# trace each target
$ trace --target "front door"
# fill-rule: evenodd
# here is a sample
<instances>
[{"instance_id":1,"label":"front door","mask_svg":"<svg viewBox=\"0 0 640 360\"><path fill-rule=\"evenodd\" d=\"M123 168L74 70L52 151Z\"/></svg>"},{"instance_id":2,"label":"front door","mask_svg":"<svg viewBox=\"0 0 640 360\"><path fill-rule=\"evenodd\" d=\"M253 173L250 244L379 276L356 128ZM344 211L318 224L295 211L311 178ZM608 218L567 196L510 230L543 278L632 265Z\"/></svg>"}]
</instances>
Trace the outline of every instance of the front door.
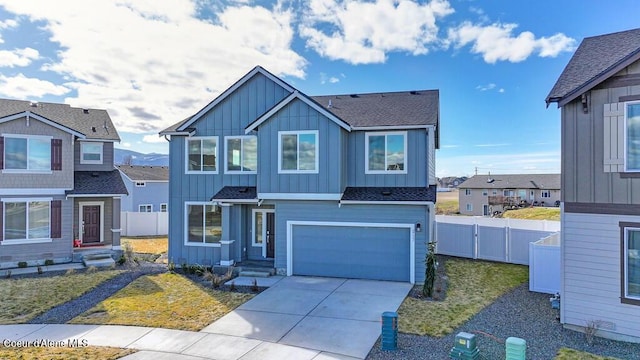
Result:
<instances>
[{"instance_id":1,"label":"front door","mask_svg":"<svg viewBox=\"0 0 640 360\"><path fill-rule=\"evenodd\" d=\"M101 226L100 221L100 205L83 205L82 208L82 243L96 243L100 242L100 230Z\"/></svg>"},{"instance_id":2,"label":"front door","mask_svg":"<svg viewBox=\"0 0 640 360\"><path fill-rule=\"evenodd\" d=\"M266 218L267 218L266 225L266 258L274 258L275 250L274 252L275 238L275 214L272 212L268 212Z\"/></svg>"}]
</instances>

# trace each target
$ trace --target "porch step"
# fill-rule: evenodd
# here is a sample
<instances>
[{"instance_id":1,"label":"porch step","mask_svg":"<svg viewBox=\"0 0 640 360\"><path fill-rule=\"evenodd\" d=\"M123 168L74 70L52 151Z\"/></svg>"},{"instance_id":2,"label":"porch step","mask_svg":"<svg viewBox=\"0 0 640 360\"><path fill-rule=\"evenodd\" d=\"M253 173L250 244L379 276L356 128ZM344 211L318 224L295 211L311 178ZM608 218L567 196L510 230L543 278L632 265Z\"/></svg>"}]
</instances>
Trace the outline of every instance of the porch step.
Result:
<instances>
[{"instance_id":1,"label":"porch step","mask_svg":"<svg viewBox=\"0 0 640 360\"><path fill-rule=\"evenodd\" d=\"M83 264L88 267L90 266L101 267L109 267L115 265L115 262L111 255L111 252L96 252L94 253L89 253L83 254L82 259Z\"/></svg>"},{"instance_id":2,"label":"porch step","mask_svg":"<svg viewBox=\"0 0 640 360\"><path fill-rule=\"evenodd\" d=\"M257 277L264 278L269 277L274 274L270 271L261 270L255 271L257 270L243 270L239 272L239 276L244 277Z\"/></svg>"}]
</instances>

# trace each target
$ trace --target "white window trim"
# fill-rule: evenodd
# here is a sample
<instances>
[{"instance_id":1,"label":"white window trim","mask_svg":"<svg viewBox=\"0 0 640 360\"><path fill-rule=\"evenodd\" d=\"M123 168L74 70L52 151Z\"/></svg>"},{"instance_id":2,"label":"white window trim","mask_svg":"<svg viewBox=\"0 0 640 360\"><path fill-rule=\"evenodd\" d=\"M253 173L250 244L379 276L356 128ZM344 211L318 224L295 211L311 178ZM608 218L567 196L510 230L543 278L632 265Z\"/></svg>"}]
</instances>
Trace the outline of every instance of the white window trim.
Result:
<instances>
[{"instance_id":1,"label":"white window trim","mask_svg":"<svg viewBox=\"0 0 640 360\"><path fill-rule=\"evenodd\" d=\"M540 197L546 199L551 198L551 190L541 190L540 193Z\"/></svg>"},{"instance_id":2,"label":"white window trim","mask_svg":"<svg viewBox=\"0 0 640 360\"><path fill-rule=\"evenodd\" d=\"M484 196L488 196L488 189L483 189L482 194Z\"/></svg>"},{"instance_id":3,"label":"white window trim","mask_svg":"<svg viewBox=\"0 0 640 360\"><path fill-rule=\"evenodd\" d=\"M628 288L629 279L628 268L628 236L630 231L640 231L640 228L634 227L624 227L624 241L623 258L624 265L623 263L624 275L624 298L632 300L640 300L640 296L629 295Z\"/></svg>"},{"instance_id":4,"label":"white window trim","mask_svg":"<svg viewBox=\"0 0 640 360\"><path fill-rule=\"evenodd\" d=\"M278 131L278 174L315 174L319 173L319 156L320 152L319 135L319 130L300 130L296 131ZM316 147L315 152L315 170L282 170L282 136L285 135L294 135L292 134L298 135L298 142L297 140L298 148L297 150L299 155L299 136L302 135L311 134L315 135L315 143ZM298 156L297 159L298 162L297 167L299 168L300 157Z\"/></svg>"},{"instance_id":5,"label":"white window trim","mask_svg":"<svg viewBox=\"0 0 640 360\"><path fill-rule=\"evenodd\" d=\"M203 205L201 206L208 205L215 206L216 204L215 202L197 201L184 201L184 221L183 225L184 235L184 246L207 247L221 247L221 243L194 243L188 241L188 230L189 232L188 223L188 206L191 205ZM221 209L222 212L222 206Z\"/></svg>"},{"instance_id":6,"label":"white window trim","mask_svg":"<svg viewBox=\"0 0 640 360\"><path fill-rule=\"evenodd\" d=\"M629 101L624 103L624 131L623 140L624 146L623 150L624 154L624 171L631 173L640 172L640 168L638 169L628 169L628 160L627 156L628 150L628 142L627 138L628 134L628 105L635 105L640 104L640 101Z\"/></svg>"},{"instance_id":7,"label":"white window trim","mask_svg":"<svg viewBox=\"0 0 640 360\"><path fill-rule=\"evenodd\" d=\"M161 203L160 206L160 212L168 212L168 204L166 203ZM163 209L164 206L164 211Z\"/></svg>"},{"instance_id":8,"label":"white window trim","mask_svg":"<svg viewBox=\"0 0 640 360\"><path fill-rule=\"evenodd\" d=\"M194 137L189 137L185 139L185 174L218 174L220 166L219 155L220 149L219 136L192 136ZM216 143L215 153L216 165L215 163L216 170L212 171L194 170L189 170L189 141L194 140L202 140L205 139L214 139Z\"/></svg>"},{"instance_id":9,"label":"white window trim","mask_svg":"<svg viewBox=\"0 0 640 360\"><path fill-rule=\"evenodd\" d=\"M465 189L465 196L469 196L472 195L472 190L470 189Z\"/></svg>"},{"instance_id":10,"label":"white window trim","mask_svg":"<svg viewBox=\"0 0 640 360\"><path fill-rule=\"evenodd\" d=\"M104 158L104 144L100 142L81 142L80 145L80 164L103 164ZM96 144L100 145L100 152L99 150L100 159L98 160L85 160L83 154L84 156L85 152L84 149L85 145L96 145ZM89 153L92 154L94 153Z\"/></svg>"},{"instance_id":11,"label":"white window trim","mask_svg":"<svg viewBox=\"0 0 640 360\"><path fill-rule=\"evenodd\" d=\"M253 247L262 247L262 257L266 258L266 254L267 246L266 242L267 220L267 213L275 213L275 209L252 209L252 231L251 236L252 238L251 243ZM263 243L255 243L256 225L256 213L262 213L263 219L263 224L262 229L259 230L262 232Z\"/></svg>"},{"instance_id":12,"label":"white window trim","mask_svg":"<svg viewBox=\"0 0 640 360\"><path fill-rule=\"evenodd\" d=\"M393 132L369 132L365 133L365 174L407 174L408 162L408 136L406 131L397 131ZM404 170L386 170L387 166L386 162L387 146L387 135L403 135L404 141ZM385 143L385 170L369 170L369 136L384 136L385 138L384 145Z\"/></svg>"},{"instance_id":13,"label":"white window trim","mask_svg":"<svg viewBox=\"0 0 640 360\"><path fill-rule=\"evenodd\" d=\"M241 169L243 165L242 161L243 157L244 145L244 139L256 139L256 145L257 143L257 136L251 135L246 135L244 136L224 136L224 143L225 146L224 151L224 170L225 174L257 174L257 170L248 171L238 170L228 170L228 140L237 139L241 139L241 152L240 156L241 162ZM256 157L258 150L256 147Z\"/></svg>"},{"instance_id":14,"label":"white window trim","mask_svg":"<svg viewBox=\"0 0 640 360\"><path fill-rule=\"evenodd\" d=\"M104 218L104 202L100 201L93 201L89 202L79 202L78 207L79 211L78 212L78 237L82 242L84 234L80 230L82 226L83 218L83 206L99 206L100 210L100 228L99 232L100 236L100 243L104 243L104 225L105 227Z\"/></svg>"},{"instance_id":15,"label":"white window trim","mask_svg":"<svg viewBox=\"0 0 640 360\"><path fill-rule=\"evenodd\" d=\"M151 210L149 211L143 211L146 213L149 212L153 212L153 205L151 204L139 204L138 207L138 212L144 212L139 210L141 209L141 207L149 208Z\"/></svg>"},{"instance_id":16,"label":"white window trim","mask_svg":"<svg viewBox=\"0 0 640 360\"><path fill-rule=\"evenodd\" d=\"M146 182L144 181L136 181L135 183L135 187L146 187Z\"/></svg>"},{"instance_id":17,"label":"white window trim","mask_svg":"<svg viewBox=\"0 0 640 360\"><path fill-rule=\"evenodd\" d=\"M49 197L47 198L4 198L0 199L2 202L2 214L3 218L2 220L3 228L0 229L3 233L3 240L0 245L15 245L26 244L49 243L54 240L50 237L51 231L51 203L54 199ZM4 218L6 211L4 207L6 203L10 203L12 202L49 202L49 238L33 239L21 239L9 240L5 239L4 234L4 224L6 224L6 220ZM28 211L27 213L27 225L28 223Z\"/></svg>"},{"instance_id":18,"label":"white window trim","mask_svg":"<svg viewBox=\"0 0 640 360\"><path fill-rule=\"evenodd\" d=\"M473 211L473 204L471 203L466 203L466 211Z\"/></svg>"},{"instance_id":19,"label":"white window trim","mask_svg":"<svg viewBox=\"0 0 640 360\"><path fill-rule=\"evenodd\" d=\"M47 140L51 143L52 136L37 135L15 134L7 134L9 133L0 135L6 139L9 138L14 138L27 139L27 169L2 169L2 173L15 174L25 173L32 174L52 174L51 167L51 160L49 163L49 169L45 170L31 170L28 168L29 164L29 139L38 139ZM3 155L6 156L6 153L3 149Z\"/></svg>"}]
</instances>

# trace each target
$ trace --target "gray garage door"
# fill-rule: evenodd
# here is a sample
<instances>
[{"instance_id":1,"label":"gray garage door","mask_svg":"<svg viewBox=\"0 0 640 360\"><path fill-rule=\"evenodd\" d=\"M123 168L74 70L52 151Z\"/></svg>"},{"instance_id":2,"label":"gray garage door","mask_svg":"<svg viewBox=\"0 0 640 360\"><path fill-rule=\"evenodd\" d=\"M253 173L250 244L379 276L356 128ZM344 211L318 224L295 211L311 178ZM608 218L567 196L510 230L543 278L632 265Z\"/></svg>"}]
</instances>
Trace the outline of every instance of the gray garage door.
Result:
<instances>
[{"instance_id":1,"label":"gray garage door","mask_svg":"<svg viewBox=\"0 0 640 360\"><path fill-rule=\"evenodd\" d=\"M338 226L296 225L292 229L292 239L293 275L304 275L383 280L402 281L410 281L410 232L408 228L349 227Z\"/></svg>"}]
</instances>

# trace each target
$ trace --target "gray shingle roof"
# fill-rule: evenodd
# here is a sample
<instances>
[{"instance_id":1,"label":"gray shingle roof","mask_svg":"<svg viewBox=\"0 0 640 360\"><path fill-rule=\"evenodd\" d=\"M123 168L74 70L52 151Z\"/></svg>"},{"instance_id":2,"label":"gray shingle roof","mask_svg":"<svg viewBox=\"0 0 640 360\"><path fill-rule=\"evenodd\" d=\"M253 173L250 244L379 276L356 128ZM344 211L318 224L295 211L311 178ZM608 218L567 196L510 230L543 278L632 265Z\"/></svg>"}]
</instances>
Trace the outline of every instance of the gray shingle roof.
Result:
<instances>
[{"instance_id":1,"label":"gray shingle roof","mask_svg":"<svg viewBox=\"0 0 640 360\"><path fill-rule=\"evenodd\" d=\"M629 61L640 57L640 28L631 30L585 38L580 45L556 82L546 99L547 103L553 102L566 103L610 77Z\"/></svg>"},{"instance_id":2,"label":"gray shingle roof","mask_svg":"<svg viewBox=\"0 0 640 360\"><path fill-rule=\"evenodd\" d=\"M37 103L32 103L28 101L5 99L0 99L0 118L21 113L28 111L38 115L58 124L68 129L73 130L82 134L88 139L120 141L119 136L106 110L76 108L66 104L46 103L41 102Z\"/></svg>"},{"instance_id":3,"label":"gray shingle roof","mask_svg":"<svg viewBox=\"0 0 640 360\"><path fill-rule=\"evenodd\" d=\"M436 201L436 186L430 186L428 187L347 187L344 192L341 201L363 201L382 202L386 201L401 202L423 202L427 201L434 202Z\"/></svg>"},{"instance_id":4,"label":"gray shingle roof","mask_svg":"<svg viewBox=\"0 0 640 360\"><path fill-rule=\"evenodd\" d=\"M496 175L493 174L489 175L476 175L468 179L459 186L460 189L468 188L473 189L560 189L561 185L560 174L518 174Z\"/></svg>"},{"instance_id":5,"label":"gray shingle roof","mask_svg":"<svg viewBox=\"0 0 640 360\"><path fill-rule=\"evenodd\" d=\"M134 181L169 181L169 168L166 166L151 166L129 165L117 165L116 168L121 171L130 179Z\"/></svg>"},{"instance_id":6,"label":"gray shingle roof","mask_svg":"<svg viewBox=\"0 0 640 360\"><path fill-rule=\"evenodd\" d=\"M217 193L213 196L211 200L257 200L257 188L248 186L225 186Z\"/></svg>"},{"instance_id":7,"label":"gray shingle roof","mask_svg":"<svg viewBox=\"0 0 640 360\"><path fill-rule=\"evenodd\" d=\"M74 172L74 189L66 192L67 195L128 195L128 192L118 170L115 169L111 171L78 171Z\"/></svg>"}]
</instances>

